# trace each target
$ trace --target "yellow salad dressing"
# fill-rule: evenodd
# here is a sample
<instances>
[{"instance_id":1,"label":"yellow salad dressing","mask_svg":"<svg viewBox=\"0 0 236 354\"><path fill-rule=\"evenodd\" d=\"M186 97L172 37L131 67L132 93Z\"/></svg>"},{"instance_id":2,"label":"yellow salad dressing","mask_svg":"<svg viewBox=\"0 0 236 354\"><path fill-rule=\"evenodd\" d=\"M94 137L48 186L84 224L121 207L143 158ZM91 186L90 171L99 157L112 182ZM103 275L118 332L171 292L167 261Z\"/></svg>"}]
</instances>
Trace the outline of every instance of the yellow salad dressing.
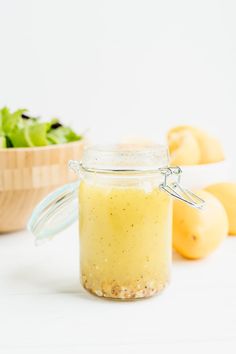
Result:
<instances>
[{"instance_id":1,"label":"yellow salad dressing","mask_svg":"<svg viewBox=\"0 0 236 354\"><path fill-rule=\"evenodd\" d=\"M79 188L80 255L80 259L82 283L85 288L96 295L113 298L127 299L147 297L162 290L169 281L171 254L172 201L170 196L159 189L157 185L148 190L138 186L116 186L99 184L82 181Z\"/></svg>"}]
</instances>

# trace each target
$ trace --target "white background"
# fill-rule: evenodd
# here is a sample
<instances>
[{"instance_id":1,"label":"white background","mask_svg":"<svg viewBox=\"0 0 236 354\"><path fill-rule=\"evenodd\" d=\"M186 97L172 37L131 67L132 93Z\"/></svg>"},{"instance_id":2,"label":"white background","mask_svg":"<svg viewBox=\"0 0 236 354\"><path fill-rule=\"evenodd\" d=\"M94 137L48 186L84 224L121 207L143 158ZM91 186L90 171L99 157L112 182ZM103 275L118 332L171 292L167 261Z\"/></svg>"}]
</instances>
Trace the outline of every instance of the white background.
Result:
<instances>
[{"instance_id":1,"label":"white background","mask_svg":"<svg viewBox=\"0 0 236 354\"><path fill-rule=\"evenodd\" d=\"M128 135L142 135L157 140L162 137L168 127L183 123L193 124L205 128L222 139L229 155L233 158L235 149L236 83L236 0L152 0L106 0L0 0L0 105L8 105L12 108L27 107L34 113L45 116L58 116L81 132L90 127L92 138L97 141L113 140ZM198 262L189 262L175 257L171 287L162 295L143 302L121 303L99 300L86 294L78 284L78 242L76 225L42 248L35 248L32 237L27 233L0 236L0 354L30 354L145 353L165 353L169 351L177 353L202 353L219 352L236 353L236 285L235 280L236 258L236 242L234 238L228 238L219 250L206 260Z\"/></svg>"},{"instance_id":2,"label":"white background","mask_svg":"<svg viewBox=\"0 0 236 354\"><path fill-rule=\"evenodd\" d=\"M97 141L112 140L128 135L141 135L157 139L164 134L168 127L182 123L192 124L206 128L211 132L221 137L229 154L234 147L236 108L236 0L118 0L0 0L0 103L8 105L13 108L26 107L36 114L47 116L58 116L71 123L81 132L90 127L92 138Z\"/></svg>"}]
</instances>

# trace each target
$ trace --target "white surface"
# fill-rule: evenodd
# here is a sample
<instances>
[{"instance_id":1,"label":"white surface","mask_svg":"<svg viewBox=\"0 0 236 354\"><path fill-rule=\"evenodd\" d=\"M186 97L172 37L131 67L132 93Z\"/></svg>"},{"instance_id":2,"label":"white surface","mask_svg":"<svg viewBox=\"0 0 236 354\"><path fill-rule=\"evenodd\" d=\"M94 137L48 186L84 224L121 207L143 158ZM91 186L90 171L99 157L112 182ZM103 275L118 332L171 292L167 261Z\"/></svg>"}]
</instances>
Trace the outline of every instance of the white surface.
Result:
<instances>
[{"instance_id":1,"label":"white surface","mask_svg":"<svg viewBox=\"0 0 236 354\"><path fill-rule=\"evenodd\" d=\"M85 292L79 284L78 253L78 239L75 225L51 242L39 247L34 246L32 236L26 232L0 236L0 354L29 354L120 353L180 353L205 353L216 352L235 353L236 349L236 238L228 237L219 250L206 260L200 261L188 261L175 257L171 284L163 294L150 299L124 303L99 299Z\"/></svg>"},{"instance_id":2,"label":"white surface","mask_svg":"<svg viewBox=\"0 0 236 354\"><path fill-rule=\"evenodd\" d=\"M2 51L0 59L0 102L13 107L27 107L37 114L59 116L72 123L80 131L90 127L93 138L98 140L113 139L120 136L136 134L158 139L169 126L184 123L193 124L205 128L222 139L227 149L233 153L236 147L235 138L236 96L236 2L232 0L122 0L118 1L104 0L0 0L1 19L0 24L0 40Z\"/></svg>"}]
</instances>

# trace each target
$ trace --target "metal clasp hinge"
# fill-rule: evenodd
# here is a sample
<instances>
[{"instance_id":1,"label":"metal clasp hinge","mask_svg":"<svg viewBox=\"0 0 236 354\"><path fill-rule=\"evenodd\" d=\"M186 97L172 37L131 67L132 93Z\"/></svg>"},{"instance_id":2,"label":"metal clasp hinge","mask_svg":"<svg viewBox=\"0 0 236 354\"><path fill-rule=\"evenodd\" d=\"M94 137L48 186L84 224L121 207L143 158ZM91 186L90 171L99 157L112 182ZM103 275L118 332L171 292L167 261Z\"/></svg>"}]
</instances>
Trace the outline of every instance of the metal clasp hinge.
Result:
<instances>
[{"instance_id":1,"label":"metal clasp hinge","mask_svg":"<svg viewBox=\"0 0 236 354\"><path fill-rule=\"evenodd\" d=\"M164 179L163 183L160 184L160 189L161 189L166 192L173 197L186 203L195 208L200 209L204 206L205 202L205 201L192 192L187 189L183 188L180 184L181 177L182 171L180 167L170 167L166 168L161 168L160 171L162 175L163 173Z\"/></svg>"}]
</instances>

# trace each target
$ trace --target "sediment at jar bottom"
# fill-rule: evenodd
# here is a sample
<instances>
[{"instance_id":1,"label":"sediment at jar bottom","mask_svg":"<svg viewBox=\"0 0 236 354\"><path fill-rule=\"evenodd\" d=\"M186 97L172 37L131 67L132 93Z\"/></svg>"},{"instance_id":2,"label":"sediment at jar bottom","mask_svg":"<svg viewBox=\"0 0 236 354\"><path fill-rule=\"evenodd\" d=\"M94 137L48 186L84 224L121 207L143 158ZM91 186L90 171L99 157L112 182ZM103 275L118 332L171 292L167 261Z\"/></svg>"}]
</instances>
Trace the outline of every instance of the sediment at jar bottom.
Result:
<instances>
[{"instance_id":1,"label":"sediment at jar bottom","mask_svg":"<svg viewBox=\"0 0 236 354\"><path fill-rule=\"evenodd\" d=\"M146 298L150 297L161 292L169 283L169 279L164 282L162 282L155 280L150 280L146 282L139 284L135 281L128 284L122 285L118 282L114 280L110 282L104 282L99 286L95 286L89 282L86 276L82 274L81 280L83 287L88 291L96 296L114 299L126 300Z\"/></svg>"}]
</instances>

